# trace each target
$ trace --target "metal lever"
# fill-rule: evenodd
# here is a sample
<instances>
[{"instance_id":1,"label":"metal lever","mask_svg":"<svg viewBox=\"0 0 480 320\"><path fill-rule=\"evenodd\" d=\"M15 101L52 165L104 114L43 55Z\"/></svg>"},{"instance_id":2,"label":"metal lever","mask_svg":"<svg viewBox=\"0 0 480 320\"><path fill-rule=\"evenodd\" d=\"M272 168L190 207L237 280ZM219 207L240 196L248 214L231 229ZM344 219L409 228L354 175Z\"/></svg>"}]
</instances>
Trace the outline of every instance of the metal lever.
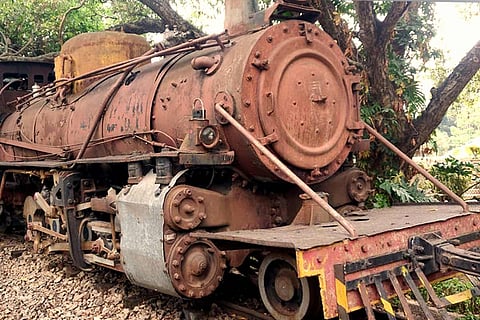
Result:
<instances>
[{"instance_id":1,"label":"metal lever","mask_svg":"<svg viewBox=\"0 0 480 320\"><path fill-rule=\"evenodd\" d=\"M410 239L409 246L409 252L412 258L423 270L425 274L428 274L442 270L449 269L458 271L476 276L480 276L480 253L475 252L459 248L447 240L443 239L440 233L430 233L419 236L416 236Z\"/></svg>"}]
</instances>

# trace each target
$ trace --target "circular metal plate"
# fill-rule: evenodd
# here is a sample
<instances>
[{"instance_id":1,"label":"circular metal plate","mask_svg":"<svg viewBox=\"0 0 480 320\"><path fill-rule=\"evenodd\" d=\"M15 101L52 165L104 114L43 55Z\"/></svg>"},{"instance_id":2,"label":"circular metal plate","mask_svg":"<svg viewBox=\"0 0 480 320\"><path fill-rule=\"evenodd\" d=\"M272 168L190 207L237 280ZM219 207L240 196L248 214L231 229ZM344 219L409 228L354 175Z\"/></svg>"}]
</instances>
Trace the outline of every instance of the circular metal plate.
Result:
<instances>
[{"instance_id":1,"label":"circular metal plate","mask_svg":"<svg viewBox=\"0 0 480 320\"><path fill-rule=\"evenodd\" d=\"M344 161L351 148L352 138L355 134L351 126L358 121L358 112L351 85L359 80L347 70L348 64L343 54L332 38L311 23L293 21L283 22L268 29L258 40L251 52L249 63L244 71L243 96L245 119L245 126L261 141L268 145L276 155L305 180L310 182L322 180L333 174ZM281 175L261 153L257 152L258 157L266 167L277 175Z\"/></svg>"}]
</instances>

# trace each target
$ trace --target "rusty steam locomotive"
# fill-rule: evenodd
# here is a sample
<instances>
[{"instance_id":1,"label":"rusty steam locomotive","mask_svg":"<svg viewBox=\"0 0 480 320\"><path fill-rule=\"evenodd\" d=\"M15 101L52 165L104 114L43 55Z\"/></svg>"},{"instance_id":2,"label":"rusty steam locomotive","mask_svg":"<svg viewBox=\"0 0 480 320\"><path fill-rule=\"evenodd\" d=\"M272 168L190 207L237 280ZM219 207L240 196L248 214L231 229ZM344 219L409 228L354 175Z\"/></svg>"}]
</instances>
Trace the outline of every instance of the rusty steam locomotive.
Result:
<instances>
[{"instance_id":1,"label":"rusty steam locomotive","mask_svg":"<svg viewBox=\"0 0 480 320\"><path fill-rule=\"evenodd\" d=\"M416 295L418 279L429 289L427 278L447 277L458 271L474 274L480 269L479 257L466 249L478 246L480 217L463 204L463 208L440 205L395 208L351 214L362 207L371 190L369 176L353 166L352 153L364 149L363 131L377 134L359 118L359 79L332 38L314 24L318 13L304 1L279 1L265 12L266 21L281 20L252 28L247 22L229 28L239 32L201 38L168 49L158 48L147 51L148 46L136 36L105 33L82 35L67 42L56 62L56 83L22 100L14 112L2 118L0 140L2 219L5 224L20 213L27 222L27 238L34 242L34 249L47 252L68 251L77 267L88 270L93 264L122 271L133 283L187 299L201 299L214 293L227 273L234 269L246 274L254 272L265 307L277 319L300 319L315 316L348 318L350 312L364 307L372 320L372 306L381 301L389 316L394 317L387 297L411 289ZM440 299L428 290L438 307L462 300L458 296ZM242 7L246 1L229 1L231 11ZM427 316L431 316L423 297L417 297ZM408 304L400 298L403 311L411 318ZM280 19L287 10L289 19ZM474 294L473 288L461 297ZM163 58L151 63L153 57Z\"/></svg>"}]
</instances>

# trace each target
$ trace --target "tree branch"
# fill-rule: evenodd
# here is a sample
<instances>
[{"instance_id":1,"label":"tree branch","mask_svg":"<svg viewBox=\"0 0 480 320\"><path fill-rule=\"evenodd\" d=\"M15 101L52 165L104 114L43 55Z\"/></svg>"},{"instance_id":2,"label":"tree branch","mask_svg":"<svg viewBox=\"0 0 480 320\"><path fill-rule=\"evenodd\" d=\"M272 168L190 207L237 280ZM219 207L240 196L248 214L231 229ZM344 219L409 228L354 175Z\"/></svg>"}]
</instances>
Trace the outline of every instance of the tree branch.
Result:
<instances>
[{"instance_id":1,"label":"tree branch","mask_svg":"<svg viewBox=\"0 0 480 320\"><path fill-rule=\"evenodd\" d=\"M412 155L423 143L427 142L432 132L441 122L450 105L454 102L467 84L480 69L480 42L479 40L454 69L451 73L437 88L432 90L432 98L424 112L413 121L413 129L403 142L401 146L403 150L408 150L407 154ZM412 148L411 139L415 139L415 143Z\"/></svg>"},{"instance_id":2,"label":"tree branch","mask_svg":"<svg viewBox=\"0 0 480 320\"><path fill-rule=\"evenodd\" d=\"M410 6L410 2L406 2L394 1L388 13L383 22L380 22L379 25L377 37L377 45L385 47L389 44L392 38L393 32L398 22L403 16Z\"/></svg>"},{"instance_id":3,"label":"tree branch","mask_svg":"<svg viewBox=\"0 0 480 320\"><path fill-rule=\"evenodd\" d=\"M60 45L63 45L63 32L66 19L68 15L69 14L73 11L80 9L85 4L86 0L82 0L80 4L79 5L68 9L64 14L61 21L59 28L59 41Z\"/></svg>"},{"instance_id":4,"label":"tree branch","mask_svg":"<svg viewBox=\"0 0 480 320\"><path fill-rule=\"evenodd\" d=\"M148 7L160 17L165 24L172 26L177 26L177 30L183 33L187 34L191 34L191 38L196 38L205 35L201 30L194 26L183 18L174 10L171 7L168 0L137 0Z\"/></svg>"},{"instance_id":5,"label":"tree branch","mask_svg":"<svg viewBox=\"0 0 480 320\"><path fill-rule=\"evenodd\" d=\"M108 28L109 31L117 31L136 34L142 34L151 32L156 33L163 33L165 30L165 25L162 21L149 18L144 18L139 21L128 23L118 25Z\"/></svg>"},{"instance_id":6,"label":"tree branch","mask_svg":"<svg viewBox=\"0 0 480 320\"><path fill-rule=\"evenodd\" d=\"M351 39L349 35L350 31L347 24L339 17L335 7L332 0L317 0L315 6L320 10L320 14L318 20L322 27L325 32L329 34L332 38L336 40L343 52L347 51L347 49L352 49Z\"/></svg>"}]
</instances>

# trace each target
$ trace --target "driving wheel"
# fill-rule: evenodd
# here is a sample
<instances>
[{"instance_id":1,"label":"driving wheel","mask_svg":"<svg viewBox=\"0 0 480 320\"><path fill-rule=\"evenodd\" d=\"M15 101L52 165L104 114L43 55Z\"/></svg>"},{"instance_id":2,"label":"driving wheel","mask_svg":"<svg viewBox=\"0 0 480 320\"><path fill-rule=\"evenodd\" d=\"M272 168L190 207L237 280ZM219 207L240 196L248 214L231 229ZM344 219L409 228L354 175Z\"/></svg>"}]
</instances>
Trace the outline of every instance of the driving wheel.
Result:
<instances>
[{"instance_id":1,"label":"driving wheel","mask_svg":"<svg viewBox=\"0 0 480 320\"><path fill-rule=\"evenodd\" d=\"M319 294L320 289L316 278L298 278L295 265L295 259L289 255L273 253L267 256L263 261L260 267L258 280L260 295L265 306L272 316L277 320L296 319L320 319L321 304Z\"/></svg>"}]
</instances>

